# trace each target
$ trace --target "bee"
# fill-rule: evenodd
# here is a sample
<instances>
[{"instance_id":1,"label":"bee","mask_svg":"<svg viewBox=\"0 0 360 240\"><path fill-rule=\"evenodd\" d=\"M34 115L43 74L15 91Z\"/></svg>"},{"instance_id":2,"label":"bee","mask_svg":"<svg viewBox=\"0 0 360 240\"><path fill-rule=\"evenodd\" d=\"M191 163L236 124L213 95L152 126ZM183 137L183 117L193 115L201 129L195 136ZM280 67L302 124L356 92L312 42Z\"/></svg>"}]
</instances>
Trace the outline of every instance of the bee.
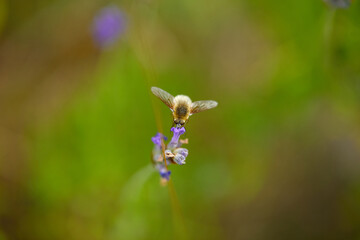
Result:
<instances>
[{"instance_id":1,"label":"bee","mask_svg":"<svg viewBox=\"0 0 360 240\"><path fill-rule=\"evenodd\" d=\"M173 116L173 122L176 127L182 127L187 123L189 118L192 114L200 112L216 107L219 104L215 101L209 100L205 100L193 102L191 100L187 95L181 95L173 96L167 92L159 88L155 87L151 87L152 93L168 106L172 112Z\"/></svg>"}]
</instances>

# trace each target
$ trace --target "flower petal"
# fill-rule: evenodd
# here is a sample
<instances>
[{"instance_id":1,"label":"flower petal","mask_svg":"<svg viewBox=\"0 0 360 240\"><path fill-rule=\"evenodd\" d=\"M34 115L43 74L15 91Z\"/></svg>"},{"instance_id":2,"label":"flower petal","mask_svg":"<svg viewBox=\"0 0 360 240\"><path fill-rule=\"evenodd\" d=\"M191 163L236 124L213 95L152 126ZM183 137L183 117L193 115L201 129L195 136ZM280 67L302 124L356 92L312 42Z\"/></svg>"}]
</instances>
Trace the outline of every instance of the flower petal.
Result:
<instances>
[{"instance_id":1,"label":"flower petal","mask_svg":"<svg viewBox=\"0 0 360 240\"><path fill-rule=\"evenodd\" d=\"M169 144L169 147L172 148L176 147L179 143L179 139L181 135L185 133L186 131L184 127L179 128L175 127L172 127L171 130L173 132L173 136Z\"/></svg>"}]
</instances>

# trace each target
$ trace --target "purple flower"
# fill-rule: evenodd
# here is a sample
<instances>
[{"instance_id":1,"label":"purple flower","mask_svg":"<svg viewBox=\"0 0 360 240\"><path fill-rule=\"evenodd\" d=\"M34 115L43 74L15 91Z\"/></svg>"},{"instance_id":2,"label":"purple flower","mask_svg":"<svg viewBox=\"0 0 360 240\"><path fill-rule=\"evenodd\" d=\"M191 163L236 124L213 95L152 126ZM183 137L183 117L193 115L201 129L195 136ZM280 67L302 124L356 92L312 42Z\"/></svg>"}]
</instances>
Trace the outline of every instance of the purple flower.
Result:
<instances>
[{"instance_id":1,"label":"purple flower","mask_svg":"<svg viewBox=\"0 0 360 240\"><path fill-rule=\"evenodd\" d=\"M174 161L179 165L184 165L185 163L185 159L186 159L183 155L177 154L176 156L175 154Z\"/></svg>"},{"instance_id":2,"label":"purple flower","mask_svg":"<svg viewBox=\"0 0 360 240\"><path fill-rule=\"evenodd\" d=\"M174 159L174 160L177 164L181 165L185 164L186 157L188 156L188 150L184 148L178 148L174 150L174 155L175 155L173 159Z\"/></svg>"},{"instance_id":3,"label":"purple flower","mask_svg":"<svg viewBox=\"0 0 360 240\"><path fill-rule=\"evenodd\" d=\"M174 150L174 154L177 155L175 154L179 154L185 157L189 156L188 155L188 149L184 148L178 148Z\"/></svg>"},{"instance_id":4,"label":"purple flower","mask_svg":"<svg viewBox=\"0 0 360 240\"><path fill-rule=\"evenodd\" d=\"M169 147L171 147L172 148L177 146L179 141L180 136L185 133L185 129L183 126L182 128L172 127L171 130L173 132L173 136L170 143L169 142Z\"/></svg>"},{"instance_id":5,"label":"purple flower","mask_svg":"<svg viewBox=\"0 0 360 240\"><path fill-rule=\"evenodd\" d=\"M161 149L161 139L165 140L166 142L167 138L167 137L160 133L158 133L153 137L151 138L152 142L160 149Z\"/></svg>"},{"instance_id":6,"label":"purple flower","mask_svg":"<svg viewBox=\"0 0 360 240\"><path fill-rule=\"evenodd\" d=\"M165 179L168 180L169 180L171 172L172 171L163 171L165 172L160 172L160 176Z\"/></svg>"},{"instance_id":7,"label":"purple flower","mask_svg":"<svg viewBox=\"0 0 360 240\"><path fill-rule=\"evenodd\" d=\"M171 172L167 168L165 164L173 164L184 165L186 158L188 155L188 150L184 148L181 148L181 145L189 142L186 140L179 140L181 135L185 133L185 127L177 128L174 127L170 129L173 133L173 137L168 145L165 144L165 150L162 146L162 141L167 139L163 134L157 133L154 137L150 138L155 145L152 154L154 166L160 174L161 178L161 184L165 186L168 180L169 182Z\"/></svg>"},{"instance_id":8,"label":"purple flower","mask_svg":"<svg viewBox=\"0 0 360 240\"><path fill-rule=\"evenodd\" d=\"M325 0L323 1L335 8L348 8L350 5L350 0Z\"/></svg>"},{"instance_id":9,"label":"purple flower","mask_svg":"<svg viewBox=\"0 0 360 240\"><path fill-rule=\"evenodd\" d=\"M160 164L156 166L158 167L157 168L161 177L162 178L168 180L169 180L169 179L171 172L172 171L168 171L164 165Z\"/></svg>"},{"instance_id":10,"label":"purple flower","mask_svg":"<svg viewBox=\"0 0 360 240\"><path fill-rule=\"evenodd\" d=\"M93 28L93 32L94 38L97 44L101 47L107 47L113 44L125 30L125 21L123 13L115 6L109 6L102 9L94 19Z\"/></svg>"}]
</instances>

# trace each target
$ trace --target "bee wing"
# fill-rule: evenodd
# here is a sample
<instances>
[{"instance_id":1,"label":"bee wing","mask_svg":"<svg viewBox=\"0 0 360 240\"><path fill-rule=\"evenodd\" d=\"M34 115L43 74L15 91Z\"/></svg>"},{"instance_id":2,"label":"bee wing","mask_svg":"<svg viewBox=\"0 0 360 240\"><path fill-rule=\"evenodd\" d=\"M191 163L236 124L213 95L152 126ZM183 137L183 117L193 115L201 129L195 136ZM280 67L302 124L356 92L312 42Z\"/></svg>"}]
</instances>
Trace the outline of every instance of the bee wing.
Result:
<instances>
[{"instance_id":1,"label":"bee wing","mask_svg":"<svg viewBox=\"0 0 360 240\"><path fill-rule=\"evenodd\" d=\"M165 91L159 88L155 87L151 87L151 89L152 93L156 96L171 109L173 109L174 103L174 97L172 95Z\"/></svg>"},{"instance_id":2,"label":"bee wing","mask_svg":"<svg viewBox=\"0 0 360 240\"><path fill-rule=\"evenodd\" d=\"M191 108L191 114L201 112L215 107L219 104L215 101L209 100L206 100L202 101L197 101L192 103Z\"/></svg>"}]
</instances>

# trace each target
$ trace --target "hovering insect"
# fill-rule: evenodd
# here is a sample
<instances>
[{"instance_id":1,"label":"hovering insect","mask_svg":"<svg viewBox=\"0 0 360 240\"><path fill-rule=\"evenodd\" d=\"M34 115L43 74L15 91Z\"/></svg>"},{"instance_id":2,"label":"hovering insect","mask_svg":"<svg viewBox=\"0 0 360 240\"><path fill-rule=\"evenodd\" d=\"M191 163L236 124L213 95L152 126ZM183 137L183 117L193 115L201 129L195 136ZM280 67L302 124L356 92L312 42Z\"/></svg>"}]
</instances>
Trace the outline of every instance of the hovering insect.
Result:
<instances>
[{"instance_id":1,"label":"hovering insect","mask_svg":"<svg viewBox=\"0 0 360 240\"><path fill-rule=\"evenodd\" d=\"M167 92L159 88L155 87L151 87L152 93L160 99L164 103L170 108L173 114L173 121L176 127L182 127L187 123L189 118L192 114L200 112L216 107L219 104L215 101L207 100L192 102L188 96L182 95L173 96Z\"/></svg>"}]
</instances>

